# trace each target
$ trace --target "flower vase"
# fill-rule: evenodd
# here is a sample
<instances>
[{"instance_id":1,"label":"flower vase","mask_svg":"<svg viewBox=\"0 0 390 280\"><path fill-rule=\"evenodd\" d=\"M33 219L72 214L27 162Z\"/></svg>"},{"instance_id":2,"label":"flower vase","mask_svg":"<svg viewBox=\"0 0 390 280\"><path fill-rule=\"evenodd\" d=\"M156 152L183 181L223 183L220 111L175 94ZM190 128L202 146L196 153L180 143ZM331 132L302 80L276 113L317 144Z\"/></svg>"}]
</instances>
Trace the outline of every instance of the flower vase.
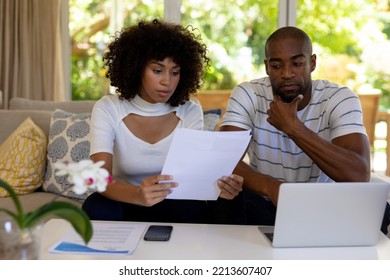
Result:
<instances>
[{"instance_id":1,"label":"flower vase","mask_svg":"<svg viewBox=\"0 0 390 280\"><path fill-rule=\"evenodd\" d=\"M43 224L38 224L30 228L26 228L20 229L14 221L10 220L0 220L0 259L9 260L31 260L39 258L41 235Z\"/></svg>"}]
</instances>

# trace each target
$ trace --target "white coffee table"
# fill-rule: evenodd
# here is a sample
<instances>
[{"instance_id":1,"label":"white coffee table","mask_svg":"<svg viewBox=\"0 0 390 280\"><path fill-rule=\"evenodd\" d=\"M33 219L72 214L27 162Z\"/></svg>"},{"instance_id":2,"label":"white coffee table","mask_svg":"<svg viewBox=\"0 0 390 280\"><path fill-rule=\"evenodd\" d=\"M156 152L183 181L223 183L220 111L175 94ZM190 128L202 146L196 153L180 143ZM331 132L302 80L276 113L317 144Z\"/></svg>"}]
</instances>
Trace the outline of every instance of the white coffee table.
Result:
<instances>
[{"instance_id":1,"label":"white coffee table","mask_svg":"<svg viewBox=\"0 0 390 280\"><path fill-rule=\"evenodd\" d=\"M71 229L71 225L63 219L52 219L44 225L40 258L45 260L54 259L62 260L75 259L124 259L147 260L202 260L206 259L213 260L252 260L256 259L271 260L287 260L291 259L304 260L310 259L319 260L339 260L343 259L352 260L390 259L390 239L381 233L377 246L361 247L307 248L273 248L257 226L223 225L189 224L171 224L174 228L171 238L168 242L149 242L141 239L135 252L131 255L120 256L68 254L54 254L48 252L49 248L62 239ZM148 225L151 223L143 223Z\"/></svg>"}]
</instances>

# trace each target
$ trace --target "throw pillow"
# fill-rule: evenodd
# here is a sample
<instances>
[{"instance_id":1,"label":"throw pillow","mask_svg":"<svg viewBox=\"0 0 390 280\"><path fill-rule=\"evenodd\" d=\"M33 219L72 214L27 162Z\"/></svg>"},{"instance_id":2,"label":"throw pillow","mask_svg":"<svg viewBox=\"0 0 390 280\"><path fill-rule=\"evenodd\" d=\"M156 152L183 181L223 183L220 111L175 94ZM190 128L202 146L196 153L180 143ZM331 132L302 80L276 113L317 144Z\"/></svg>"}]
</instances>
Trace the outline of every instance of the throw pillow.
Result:
<instances>
[{"instance_id":1,"label":"throw pillow","mask_svg":"<svg viewBox=\"0 0 390 280\"><path fill-rule=\"evenodd\" d=\"M82 202L91 192L81 195L77 195L72 191L72 187L65 176L55 176L54 164L57 162L78 162L84 159L88 159L90 151L90 141L89 137L90 127L90 121L91 113L84 113L76 114L57 109L53 114L51 120L47 150L47 163L43 188L45 191L58 194L78 200Z\"/></svg>"},{"instance_id":2,"label":"throw pillow","mask_svg":"<svg viewBox=\"0 0 390 280\"><path fill-rule=\"evenodd\" d=\"M34 123L30 117L27 117L17 128L0 146L0 178L5 181L14 189L17 194L27 194L35 191L38 187L42 186L46 160L46 151L47 141L46 136L42 129ZM0 197L10 196L4 189L0 189Z\"/></svg>"}]
</instances>

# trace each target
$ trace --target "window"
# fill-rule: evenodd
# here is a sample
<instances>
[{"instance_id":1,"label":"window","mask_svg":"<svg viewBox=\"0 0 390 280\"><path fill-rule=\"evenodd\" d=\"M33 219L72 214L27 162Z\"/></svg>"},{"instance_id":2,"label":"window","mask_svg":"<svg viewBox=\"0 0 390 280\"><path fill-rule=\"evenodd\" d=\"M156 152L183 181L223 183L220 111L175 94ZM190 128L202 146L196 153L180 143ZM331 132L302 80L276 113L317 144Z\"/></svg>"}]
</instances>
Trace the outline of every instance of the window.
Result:
<instances>
[{"instance_id":1,"label":"window","mask_svg":"<svg viewBox=\"0 0 390 280\"><path fill-rule=\"evenodd\" d=\"M327 79L340 84L348 86L358 93L372 91L376 88L382 90L382 106L389 108L390 104L389 96L390 88L387 82L390 78L390 73L388 66L390 55L388 51L390 42L388 37L390 24L389 13L390 4L385 1L361 0L346 0L342 1L328 0L329 5L319 5L318 1L298 0L297 9L297 26L305 30L312 37L314 50L317 55L317 68L313 74L314 78Z\"/></svg>"},{"instance_id":2,"label":"window","mask_svg":"<svg viewBox=\"0 0 390 280\"><path fill-rule=\"evenodd\" d=\"M263 46L267 35L277 27L277 17L278 3L273 0L244 0L240 1L232 0L217 0L213 1L201 0L161 0L157 1L127 0L94 0L84 1L70 0L69 28L72 41L72 99L97 99L109 92L109 82L103 68L102 56L113 32L144 19L147 14L147 19L158 18L179 21L185 26L191 25L197 28L209 49L212 65L206 75L205 89L230 89L239 81L257 76L264 72L262 63L264 56Z\"/></svg>"},{"instance_id":3,"label":"window","mask_svg":"<svg viewBox=\"0 0 390 280\"><path fill-rule=\"evenodd\" d=\"M288 25L296 25L304 30L312 37L315 51L318 56L318 64L314 76L347 85L356 90L372 85L381 89L385 96L390 96L390 89L387 82L390 78L390 73L385 62L390 60L388 51L378 52L378 46L383 46L383 50L388 49L389 41L388 36L390 28L389 3L384 0L347 0L343 1L331 0L321 1L305 0L172 0L88 0L84 1L70 0L69 28L72 40L72 99L96 99L109 92L109 82L102 67L102 56L112 34L123 26L137 23L141 19L165 18L171 21L181 22L184 26L191 25L197 28L210 52L211 66L206 75L204 89L230 89L239 82L265 75L263 62L265 41L269 34L279 26ZM385 106L390 107L390 100Z\"/></svg>"},{"instance_id":4,"label":"window","mask_svg":"<svg viewBox=\"0 0 390 280\"><path fill-rule=\"evenodd\" d=\"M259 1L247 0L238 1L234 0L215 1L203 0L194 0L190 1L183 1L181 8L183 26L192 25L199 28L210 52L212 66L210 70L206 75L205 89L231 89L239 82L245 80L254 78L264 74L264 68L263 64L264 56L264 45L267 37L277 26L277 15L278 5L277 1L269 0L263 0Z\"/></svg>"},{"instance_id":5,"label":"window","mask_svg":"<svg viewBox=\"0 0 390 280\"><path fill-rule=\"evenodd\" d=\"M102 57L108 43L111 39L111 35L123 27L136 23L142 19L163 18L163 14L164 0L103 0L88 0L82 1L74 0L70 0L69 9L69 29L72 45L72 73L71 77L72 89L72 100L85 99L98 99L103 95L109 93L109 81L105 76L105 71L103 65ZM143 15L148 15L147 18Z\"/></svg>"}]
</instances>

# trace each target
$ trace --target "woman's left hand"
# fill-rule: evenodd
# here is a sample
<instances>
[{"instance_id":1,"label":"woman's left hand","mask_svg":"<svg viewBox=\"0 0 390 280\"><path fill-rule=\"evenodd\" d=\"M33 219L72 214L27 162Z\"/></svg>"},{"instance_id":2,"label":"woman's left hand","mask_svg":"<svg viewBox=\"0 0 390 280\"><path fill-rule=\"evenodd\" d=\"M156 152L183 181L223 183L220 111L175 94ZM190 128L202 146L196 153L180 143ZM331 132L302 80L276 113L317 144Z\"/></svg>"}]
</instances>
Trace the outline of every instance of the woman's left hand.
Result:
<instances>
[{"instance_id":1,"label":"woman's left hand","mask_svg":"<svg viewBox=\"0 0 390 280\"><path fill-rule=\"evenodd\" d=\"M224 176L218 180L218 186L221 190L219 197L230 200L234 198L242 191L243 187L243 183L244 179L240 176L235 174L231 174L230 176Z\"/></svg>"}]
</instances>

